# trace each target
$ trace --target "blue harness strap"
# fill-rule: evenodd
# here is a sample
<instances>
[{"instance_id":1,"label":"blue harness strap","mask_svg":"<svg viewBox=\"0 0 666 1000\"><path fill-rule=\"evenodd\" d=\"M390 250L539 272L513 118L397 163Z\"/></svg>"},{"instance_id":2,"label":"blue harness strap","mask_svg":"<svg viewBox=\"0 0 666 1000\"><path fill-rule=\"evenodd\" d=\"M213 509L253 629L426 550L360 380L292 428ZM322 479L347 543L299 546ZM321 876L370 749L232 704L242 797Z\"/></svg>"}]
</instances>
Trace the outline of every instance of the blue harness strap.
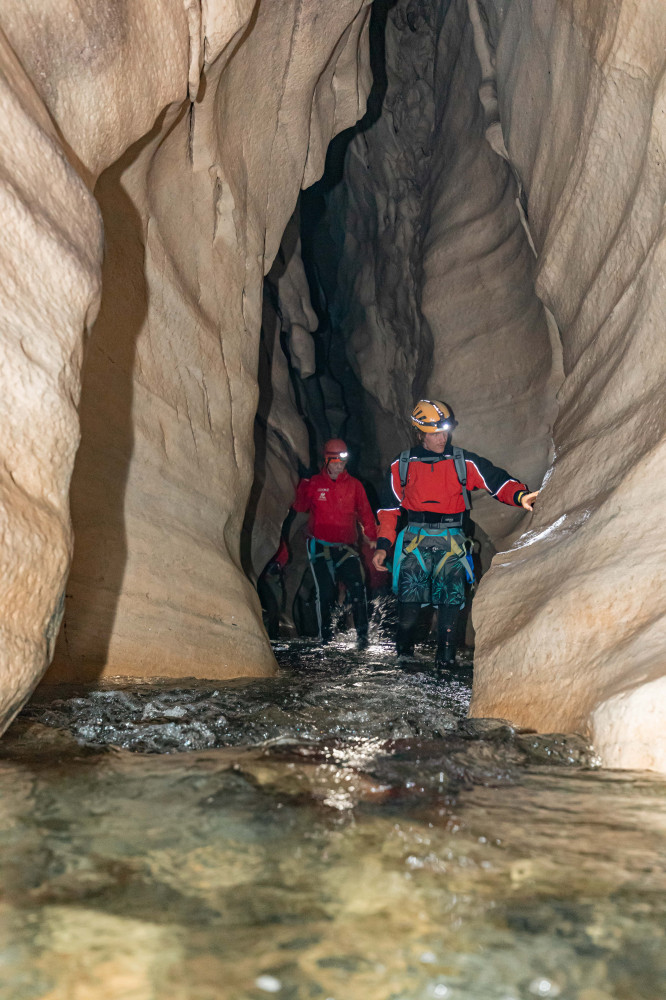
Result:
<instances>
[{"instance_id":1,"label":"blue harness strap","mask_svg":"<svg viewBox=\"0 0 666 1000\"><path fill-rule=\"evenodd\" d=\"M392 584L393 593L398 594L398 587L401 564L408 553L415 555L423 571L427 573L427 568L419 549L419 544L424 537L440 537L448 533L461 532L459 527L449 528L439 531L432 531L424 527L419 527L418 534L404 551L404 535L408 528L403 528L396 538L393 563ZM441 571L446 561L452 554L458 557L463 565L469 583L474 585L474 568L469 554L464 546L458 546L460 552L454 553L446 553L437 566L434 572L435 578ZM457 545L453 537L452 541Z\"/></svg>"},{"instance_id":2,"label":"blue harness strap","mask_svg":"<svg viewBox=\"0 0 666 1000\"><path fill-rule=\"evenodd\" d=\"M312 565L318 558L324 558L328 569L332 579L335 583L335 572L340 565L348 558L356 558L360 561L362 579L365 580L365 576L358 552L351 546L342 543L338 545L324 541L312 537L308 540L307 549L309 559ZM331 547L344 549L346 553L335 563L331 553ZM322 551L318 553L316 551L316 544L322 546Z\"/></svg>"},{"instance_id":3,"label":"blue harness strap","mask_svg":"<svg viewBox=\"0 0 666 1000\"><path fill-rule=\"evenodd\" d=\"M396 539L393 559L392 582L392 587L393 593L397 595L398 591L398 583L400 566L403 558L403 546L404 536L406 529L402 529L399 533Z\"/></svg>"},{"instance_id":4,"label":"blue harness strap","mask_svg":"<svg viewBox=\"0 0 666 1000\"><path fill-rule=\"evenodd\" d=\"M473 563L470 556L468 552L465 552L465 555L461 557L461 562L463 563L469 584L473 586L475 582L474 571Z\"/></svg>"},{"instance_id":5,"label":"blue harness strap","mask_svg":"<svg viewBox=\"0 0 666 1000\"><path fill-rule=\"evenodd\" d=\"M471 586L475 583L473 563L469 551L466 547L471 540L465 539L461 547L454 538L452 540L452 550L444 555L435 568L433 576L437 577L443 569L445 564L450 557L457 557L464 567L468 582Z\"/></svg>"}]
</instances>

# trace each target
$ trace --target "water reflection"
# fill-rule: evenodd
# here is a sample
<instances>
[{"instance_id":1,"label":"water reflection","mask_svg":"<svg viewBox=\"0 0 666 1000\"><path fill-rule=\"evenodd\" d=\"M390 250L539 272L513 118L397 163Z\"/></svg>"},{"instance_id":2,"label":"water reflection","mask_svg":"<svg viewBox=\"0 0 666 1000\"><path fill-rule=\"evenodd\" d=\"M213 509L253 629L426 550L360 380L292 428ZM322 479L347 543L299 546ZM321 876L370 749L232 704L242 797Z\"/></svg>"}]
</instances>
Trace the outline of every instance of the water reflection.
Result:
<instances>
[{"instance_id":1,"label":"water reflection","mask_svg":"<svg viewBox=\"0 0 666 1000\"><path fill-rule=\"evenodd\" d=\"M535 737L493 720L464 721L470 687L462 682L442 686L424 672L401 673L386 660L337 648L324 658L303 644L280 653L286 670L274 681L170 689L154 684L130 691L73 693L55 703L30 705L1 748L0 771L0 926L0 997L25 1000L259 1000L270 995L289 1000L528 1000L540 996L572 1000L661 1000L666 994L664 827L666 823L666 783L651 775L610 774L592 768L585 746L574 737Z\"/></svg>"}]
</instances>

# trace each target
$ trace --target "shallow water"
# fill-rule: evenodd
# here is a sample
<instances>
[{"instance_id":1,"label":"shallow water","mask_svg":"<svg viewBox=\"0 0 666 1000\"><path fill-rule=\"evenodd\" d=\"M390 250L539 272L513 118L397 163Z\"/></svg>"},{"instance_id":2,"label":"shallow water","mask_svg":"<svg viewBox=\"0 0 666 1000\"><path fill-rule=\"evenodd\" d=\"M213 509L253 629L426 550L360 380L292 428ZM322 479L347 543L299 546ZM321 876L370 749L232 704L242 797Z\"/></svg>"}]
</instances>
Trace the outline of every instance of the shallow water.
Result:
<instances>
[{"instance_id":1,"label":"shallow water","mask_svg":"<svg viewBox=\"0 0 666 1000\"><path fill-rule=\"evenodd\" d=\"M428 658L400 670L380 645L358 655L341 642L323 655L304 642L277 651L284 671L274 680L74 692L31 704L0 746L0 997L4 1000L258 1000L272 995L284 1000L531 1000L536 996L574 1000L662 1000L666 995L666 782L652 775L602 772L579 738L520 734L497 720L465 721L469 684L438 682L427 674Z\"/></svg>"}]
</instances>

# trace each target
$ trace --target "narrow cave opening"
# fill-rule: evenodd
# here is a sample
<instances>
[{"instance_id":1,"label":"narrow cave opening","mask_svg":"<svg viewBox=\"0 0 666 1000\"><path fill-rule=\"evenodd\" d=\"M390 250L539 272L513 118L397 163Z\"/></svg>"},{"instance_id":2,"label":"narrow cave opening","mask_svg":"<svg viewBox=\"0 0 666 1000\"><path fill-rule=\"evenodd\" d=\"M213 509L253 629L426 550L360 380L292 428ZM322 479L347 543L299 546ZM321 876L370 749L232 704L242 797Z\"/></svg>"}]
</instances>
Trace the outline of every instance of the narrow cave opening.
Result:
<instances>
[{"instance_id":1,"label":"narrow cave opening","mask_svg":"<svg viewBox=\"0 0 666 1000\"><path fill-rule=\"evenodd\" d=\"M302 192L265 287L255 485L245 527L249 541L245 567L256 575L273 555L293 485L283 472L288 465L293 477L313 473L320 467L323 441L341 435L350 446L350 471L361 480L376 509L387 467L397 453L414 441L408 415L420 396L448 401L459 420L454 443L483 455L537 489L552 458L552 428L557 412L555 396L562 379L561 348L556 324L534 290L535 257L522 182L502 143L488 6L438 0L382 0L373 5L369 45L374 80L363 119L330 142L323 178ZM525 530L525 513L476 493L470 527L478 543L477 574L486 570L495 552ZM298 556L288 568L284 619L289 627L305 564ZM276 375L288 389L288 402L275 383ZM291 424L284 416L291 403Z\"/></svg>"}]
</instances>

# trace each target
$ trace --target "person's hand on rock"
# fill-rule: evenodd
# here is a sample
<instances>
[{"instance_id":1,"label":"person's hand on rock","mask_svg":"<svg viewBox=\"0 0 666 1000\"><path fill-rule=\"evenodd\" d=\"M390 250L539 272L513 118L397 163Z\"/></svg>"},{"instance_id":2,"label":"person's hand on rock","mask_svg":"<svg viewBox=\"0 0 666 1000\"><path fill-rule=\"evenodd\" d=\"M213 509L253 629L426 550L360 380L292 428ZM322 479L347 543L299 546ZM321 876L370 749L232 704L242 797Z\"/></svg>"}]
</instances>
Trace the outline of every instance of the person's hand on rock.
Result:
<instances>
[{"instance_id":1,"label":"person's hand on rock","mask_svg":"<svg viewBox=\"0 0 666 1000\"><path fill-rule=\"evenodd\" d=\"M525 509L529 511L533 511L533 504L535 500L539 493L539 491L535 491L524 495L520 500L521 506Z\"/></svg>"}]
</instances>

